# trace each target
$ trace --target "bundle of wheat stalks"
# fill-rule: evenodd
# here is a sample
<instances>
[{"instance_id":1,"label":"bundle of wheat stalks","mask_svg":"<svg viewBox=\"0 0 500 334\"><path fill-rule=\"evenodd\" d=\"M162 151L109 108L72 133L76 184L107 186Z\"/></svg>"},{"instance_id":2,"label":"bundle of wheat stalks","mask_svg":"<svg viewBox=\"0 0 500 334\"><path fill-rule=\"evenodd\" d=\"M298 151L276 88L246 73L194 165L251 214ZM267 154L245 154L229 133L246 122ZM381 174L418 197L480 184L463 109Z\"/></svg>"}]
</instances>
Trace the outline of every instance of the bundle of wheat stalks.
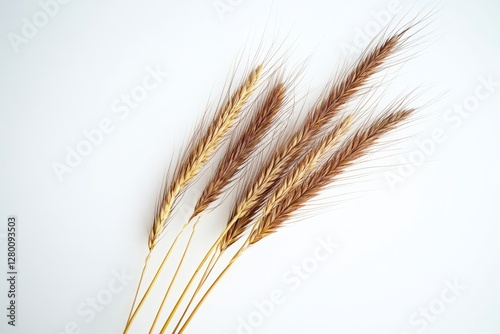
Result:
<instances>
[{"instance_id":1,"label":"bundle of wheat stalks","mask_svg":"<svg viewBox=\"0 0 500 334\"><path fill-rule=\"evenodd\" d=\"M291 131L279 131L281 137L272 136L272 143L267 138L278 131L277 126L286 123L293 109L286 106L294 99L291 90L293 79L284 75L279 65L264 61L253 68L236 88L228 91L211 120L197 130L160 196L148 241L149 251L125 328L124 333L128 333L152 291L181 236L191 226L189 238L169 283L148 333L183 333L206 298L234 262L249 248L280 229L300 209L323 190L336 181L343 172L371 150L383 135L407 122L416 110L407 106L406 98L393 102L378 117L367 119L367 112L346 112L348 104L374 87L373 75L390 65L391 57L406 47L417 24L412 23L384 38L380 37L367 48L352 66L336 77L307 114L304 120ZM208 250L170 310L163 310L172 288L181 269L193 236L204 214L229 191L236 189L238 193L224 230ZM226 141L225 150L194 208L191 217L182 227L169 246L155 275L143 293L139 293L152 252L167 229L175 206L185 190L206 168L207 164ZM260 165L255 173L249 173L248 161L255 156L259 157ZM219 272L213 270L227 252L232 255ZM270 153L264 159L260 146L270 146ZM169 315L163 324L158 323L161 313ZM260 87L262 91L257 98L251 97Z\"/></svg>"}]
</instances>

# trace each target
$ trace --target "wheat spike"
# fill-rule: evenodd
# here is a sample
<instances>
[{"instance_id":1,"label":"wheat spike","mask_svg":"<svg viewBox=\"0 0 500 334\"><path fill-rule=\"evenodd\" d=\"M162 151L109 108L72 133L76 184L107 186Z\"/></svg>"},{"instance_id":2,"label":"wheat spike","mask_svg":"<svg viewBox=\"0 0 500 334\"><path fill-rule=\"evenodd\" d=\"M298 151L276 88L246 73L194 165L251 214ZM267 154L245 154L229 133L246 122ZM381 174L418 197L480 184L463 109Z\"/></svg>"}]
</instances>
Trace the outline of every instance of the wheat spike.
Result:
<instances>
[{"instance_id":1,"label":"wheat spike","mask_svg":"<svg viewBox=\"0 0 500 334\"><path fill-rule=\"evenodd\" d=\"M152 249L157 242L159 237L165 226L165 221L170 215L174 204L177 197L193 178L197 175L219 146L237 119L243 107L255 89L258 83L262 73L263 65L260 65L252 71L248 77L239 87L233 95L225 102L209 125L204 133L193 145L174 173L172 181L162 196L149 237L149 248Z\"/></svg>"},{"instance_id":2,"label":"wheat spike","mask_svg":"<svg viewBox=\"0 0 500 334\"><path fill-rule=\"evenodd\" d=\"M380 70L385 60L397 50L406 41L404 37L409 28L393 35L378 45L358 60L353 70L349 73L335 85L331 89L324 100L309 114L301 127L275 151L253 181L238 200L232 211L230 222L232 225L221 244L221 249L224 249L239 238L246 229L264 203L276 184L278 178L282 176L291 163L297 159L303 151L339 111L359 90L363 88L369 77Z\"/></svg>"},{"instance_id":3,"label":"wheat spike","mask_svg":"<svg viewBox=\"0 0 500 334\"><path fill-rule=\"evenodd\" d=\"M272 204L273 208L269 213L259 219L249 238L249 245L253 244L273 233L300 208L327 186L340 174L356 160L366 154L369 150L380 137L395 128L415 112L413 108L390 113L386 116L381 117L369 126L359 130L349 139L345 142L339 150L328 159L321 168L314 172L305 180L292 190L288 192L288 196L284 197L280 202Z\"/></svg>"}]
</instances>

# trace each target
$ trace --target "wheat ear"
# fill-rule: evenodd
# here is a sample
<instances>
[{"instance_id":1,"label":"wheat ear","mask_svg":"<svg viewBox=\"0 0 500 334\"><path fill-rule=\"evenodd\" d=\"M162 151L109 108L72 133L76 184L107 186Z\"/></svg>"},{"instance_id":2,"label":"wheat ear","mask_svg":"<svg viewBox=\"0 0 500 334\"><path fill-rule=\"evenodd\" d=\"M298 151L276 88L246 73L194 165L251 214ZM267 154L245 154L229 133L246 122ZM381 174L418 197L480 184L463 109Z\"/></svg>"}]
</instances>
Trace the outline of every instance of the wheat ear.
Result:
<instances>
[{"instance_id":1,"label":"wheat ear","mask_svg":"<svg viewBox=\"0 0 500 334\"><path fill-rule=\"evenodd\" d=\"M174 174L173 180L162 196L160 204L151 231L149 239L149 248L152 249L158 241L159 237L165 226L165 222L170 215L174 204L177 197L181 192L197 175L219 146L237 119L244 105L257 86L263 69L263 65L259 65L253 70L245 81L221 108L204 133L191 148L186 157L179 165Z\"/></svg>"},{"instance_id":2,"label":"wheat ear","mask_svg":"<svg viewBox=\"0 0 500 334\"><path fill-rule=\"evenodd\" d=\"M240 198L233 210L231 222L236 220L220 244L222 250L226 249L236 241L246 229L268 196L279 177L311 142L322 129L353 96L363 88L369 77L380 70L385 60L397 50L405 41L405 35L409 28L406 28L382 42L358 60L353 70L331 88L326 97L307 117L303 125L286 141L278 148L258 174L255 180L249 184L248 188Z\"/></svg>"}]
</instances>

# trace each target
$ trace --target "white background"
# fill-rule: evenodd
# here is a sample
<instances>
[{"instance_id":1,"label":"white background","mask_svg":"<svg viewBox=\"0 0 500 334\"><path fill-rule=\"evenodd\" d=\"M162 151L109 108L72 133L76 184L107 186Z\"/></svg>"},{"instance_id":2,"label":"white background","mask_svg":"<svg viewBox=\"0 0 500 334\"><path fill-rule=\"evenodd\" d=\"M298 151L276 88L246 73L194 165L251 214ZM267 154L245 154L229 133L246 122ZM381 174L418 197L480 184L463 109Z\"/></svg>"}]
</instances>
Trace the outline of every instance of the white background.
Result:
<instances>
[{"instance_id":1,"label":"white background","mask_svg":"<svg viewBox=\"0 0 500 334\"><path fill-rule=\"evenodd\" d=\"M1 333L120 333L123 327L147 249L147 234L163 174L172 156L174 161L209 102L217 99L232 63L243 48L278 30L296 44L290 67L305 57L311 57L299 86L301 94L311 89L309 106L342 61L353 57L340 48L376 22L376 14L389 9L388 1L235 1L70 1L16 51L9 39L9 33L21 34L24 17L31 21L41 8L37 1L1 0L0 155L0 238L2 269L6 260L5 232L8 215L17 215L20 225L19 238L18 327L6 326L6 280L0 283ZM288 227L254 247L232 269L213 292L189 328L188 333L238 333L237 325L257 311L255 303L269 298L274 289L285 293L284 301L260 324L246 333L372 333L416 333L424 326L409 322L410 316L439 299L448 279L467 288L420 332L500 334L500 258L498 198L500 161L498 155L500 82L499 7L497 1L441 1L435 11L431 2L426 8L434 13L430 27L415 40L424 44L405 66L389 90L394 96L423 84L428 90L418 101L429 102L427 113L437 117L426 118L415 135L384 160L386 171L397 173L402 158L419 149L413 139L429 139L434 128L441 128L447 137L407 178L392 189L382 173L371 174L372 182L342 189L357 197ZM114 129L60 182L53 169L54 162L64 163L68 147L75 148L84 138L83 131L93 129L106 117L112 120ZM158 68L171 74L122 120L112 111L112 103L141 83L149 68ZM310 258L318 244L317 239L330 237L340 245L295 291L284 278L292 266ZM480 77L493 79L498 85L458 126L443 117L453 106L469 100L481 86ZM194 265L203 248L219 232L228 213L224 205L206 218L189 262ZM116 273L124 271L130 276L127 286L91 317L82 315L78 308L89 310L88 300L104 293ZM150 303L131 333L146 333L157 305ZM400 0L400 17L405 23L426 5ZM213 5L223 3L231 9L222 13ZM185 216L179 214L175 221L179 225ZM65 330L77 325L77 331Z\"/></svg>"}]
</instances>

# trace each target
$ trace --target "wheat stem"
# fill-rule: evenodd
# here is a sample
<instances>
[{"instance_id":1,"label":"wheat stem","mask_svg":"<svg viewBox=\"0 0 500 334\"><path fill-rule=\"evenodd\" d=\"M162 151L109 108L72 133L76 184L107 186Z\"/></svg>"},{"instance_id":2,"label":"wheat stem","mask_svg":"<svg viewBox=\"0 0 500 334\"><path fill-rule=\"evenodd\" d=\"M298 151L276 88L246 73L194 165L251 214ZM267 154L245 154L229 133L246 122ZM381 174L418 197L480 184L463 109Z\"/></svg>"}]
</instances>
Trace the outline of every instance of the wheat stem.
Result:
<instances>
[{"instance_id":1,"label":"wheat stem","mask_svg":"<svg viewBox=\"0 0 500 334\"><path fill-rule=\"evenodd\" d=\"M197 267L195 271L191 276L187 284L184 289L173 308L162 329L163 330L167 328L178 309L181 303L185 297L189 289L194 282L195 279L199 272L202 268L209 257L218 246L223 238L239 217L234 217L227 225L225 229L217 239L206 253L204 257L200 263Z\"/></svg>"},{"instance_id":2,"label":"wheat stem","mask_svg":"<svg viewBox=\"0 0 500 334\"><path fill-rule=\"evenodd\" d=\"M175 238L164 257L159 267L147 289L145 293L141 299L137 307L128 321L124 330L124 334L128 333L128 331L131 325L145 301L149 295L161 272L172 252L180 237L184 231L188 224L184 225Z\"/></svg>"},{"instance_id":3,"label":"wheat stem","mask_svg":"<svg viewBox=\"0 0 500 334\"><path fill-rule=\"evenodd\" d=\"M178 333L181 334L183 333L207 297L213 289L222 278L226 274L229 269L234 263L248 247L249 243L245 242L231 259L228 264L221 272L200 299L193 310L180 329ZM166 327L159 333L161 334L165 334Z\"/></svg>"},{"instance_id":4,"label":"wheat stem","mask_svg":"<svg viewBox=\"0 0 500 334\"><path fill-rule=\"evenodd\" d=\"M184 250L179 263L171 280L162 301L153 322L149 332L149 334L153 334L152 333L162 311L167 299L169 294L180 271L180 269L185 257L194 234L195 233L193 233L195 229L193 226L193 232L190 234L187 245ZM201 217L200 215L198 219L194 225L195 226L197 225ZM186 225L186 226L189 225L189 221Z\"/></svg>"},{"instance_id":5,"label":"wheat stem","mask_svg":"<svg viewBox=\"0 0 500 334\"><path fill-rule=\"evenodd\" d=\"M134 311L135 304L137 300L140 288L142 285L143 280L151 257L151 250L149 250L144 262L137 288L134 297L129 314L127 319L127 323L129 321L133 311Z\"/></svg>"},{"instance_id":6,"label":"wheat stem","mask_svg":"<svg viewBox=\"0 0 500 334\"><path fill-rule=\"evenodd\" d=\"M223 252L217 251L213 253L213 254L211 259L202 277L190 299L184 310L173 331L173 332L177 332L176 331L181 324L189 309L194 300L206 281L207 279L210 275L212 271L219 261Z\"/></svg>"}]
</instances>

